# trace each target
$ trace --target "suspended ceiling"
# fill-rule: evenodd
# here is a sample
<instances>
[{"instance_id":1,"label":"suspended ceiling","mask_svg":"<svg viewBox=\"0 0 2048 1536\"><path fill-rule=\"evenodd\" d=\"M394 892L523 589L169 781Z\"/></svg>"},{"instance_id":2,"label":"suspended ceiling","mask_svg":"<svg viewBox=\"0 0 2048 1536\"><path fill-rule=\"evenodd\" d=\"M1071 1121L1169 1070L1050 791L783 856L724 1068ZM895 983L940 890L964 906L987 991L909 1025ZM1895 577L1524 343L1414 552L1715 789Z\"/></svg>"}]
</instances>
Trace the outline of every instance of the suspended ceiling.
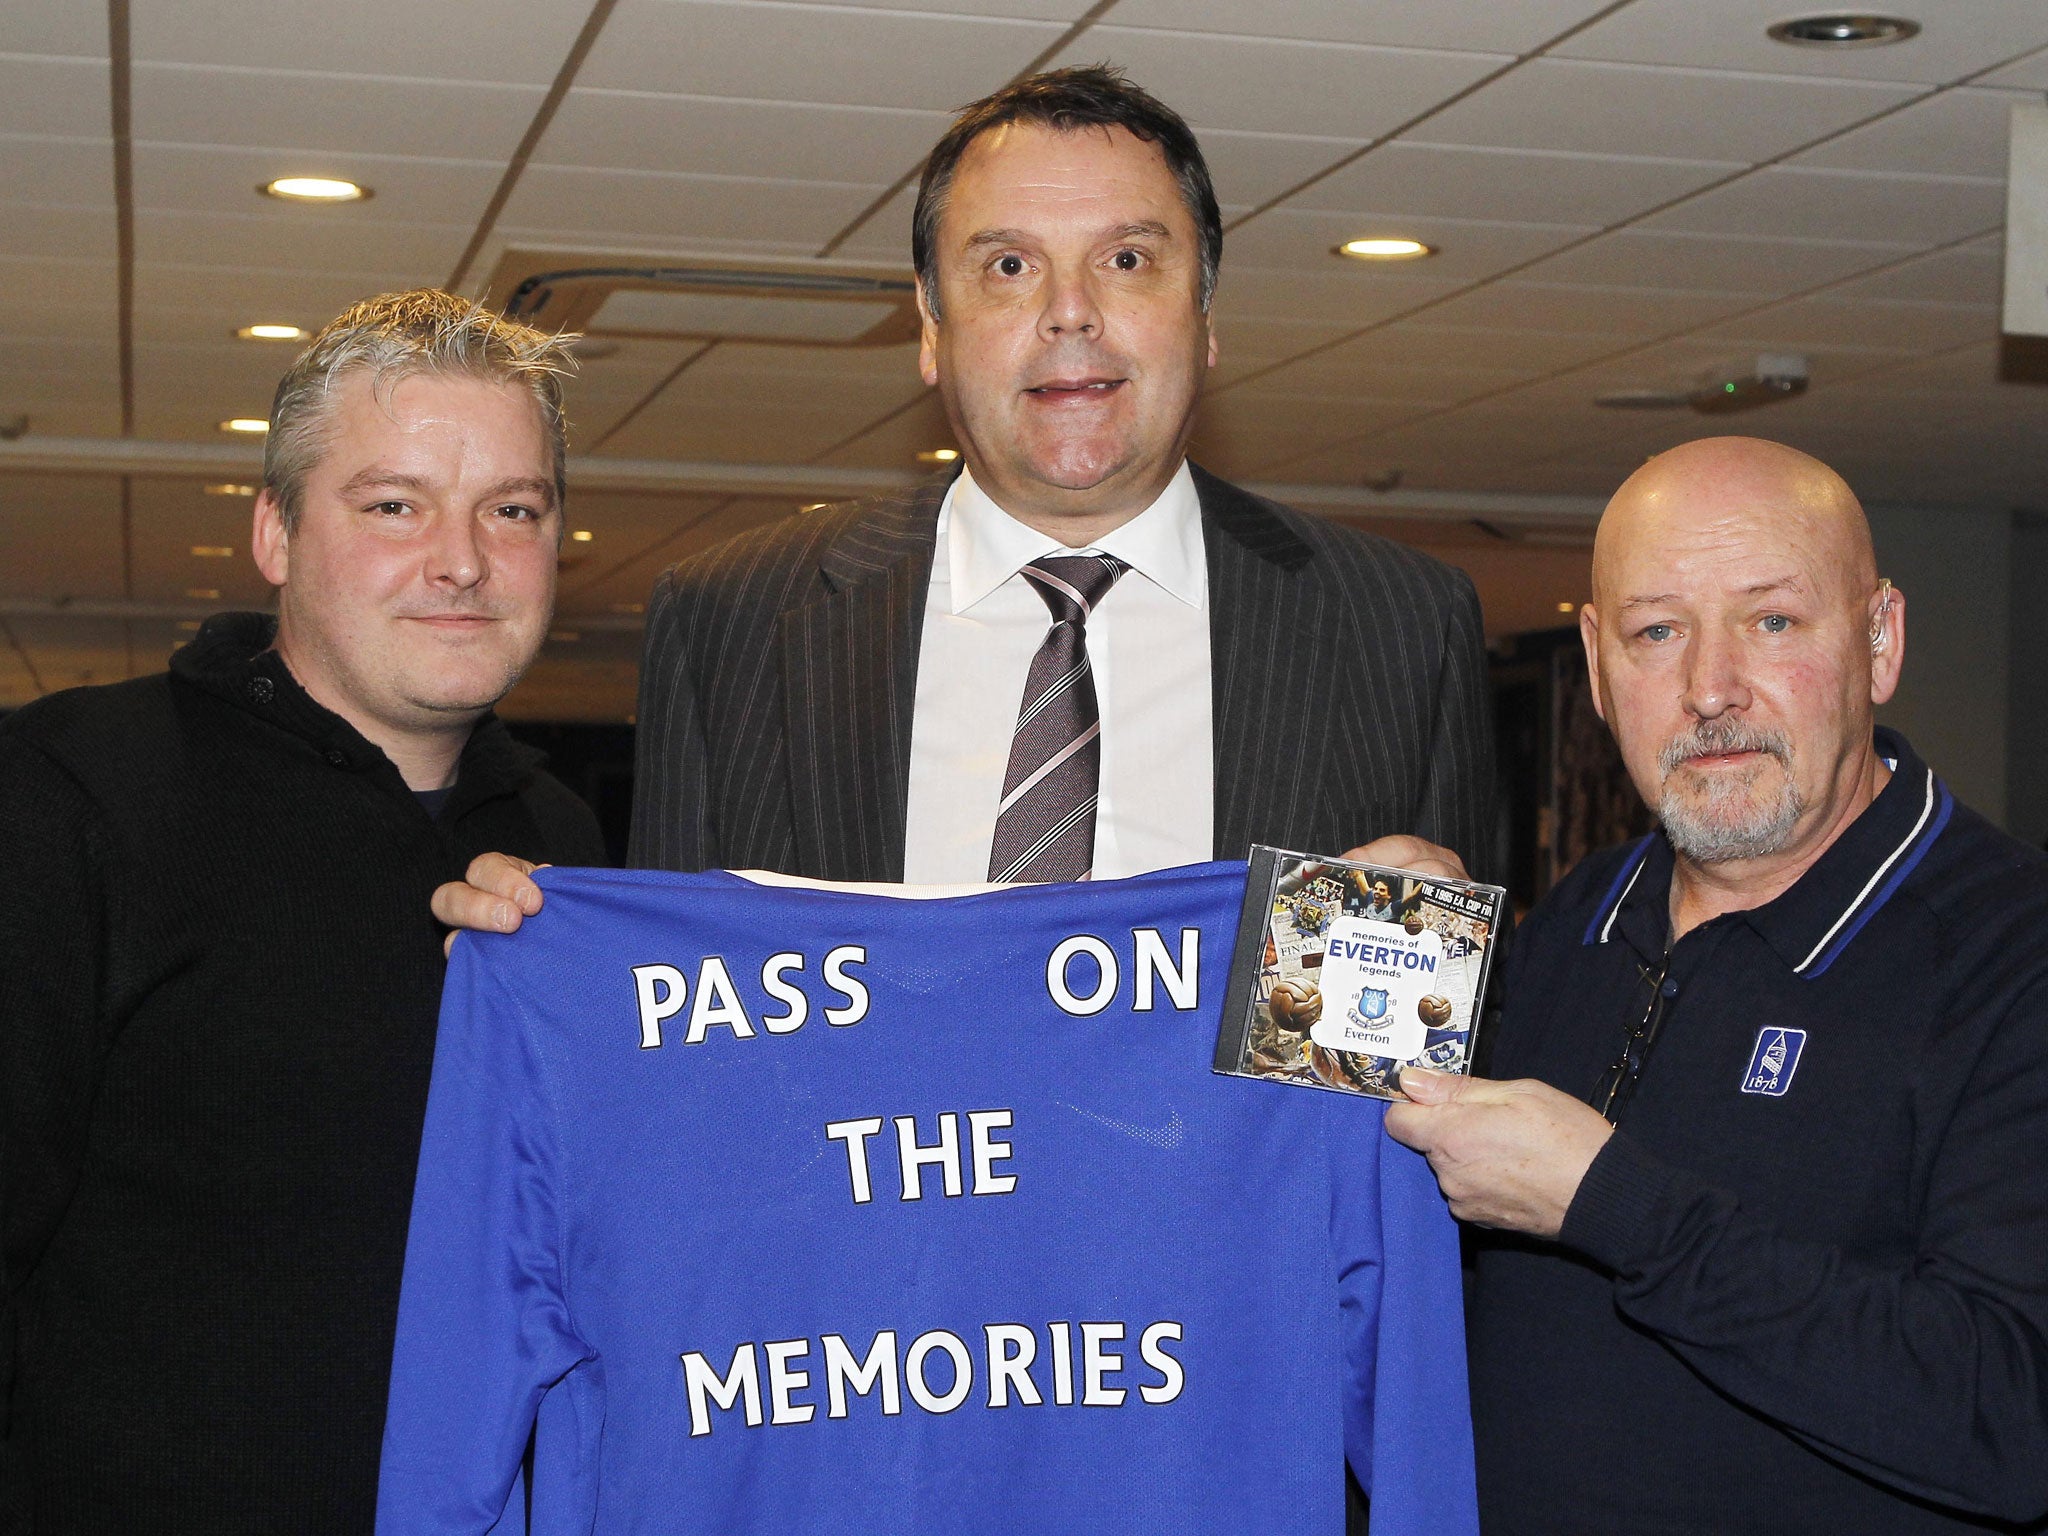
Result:
<instances>
[{"instance_id":1,"label":"suspended ceiling","mask_svg":"<svg viewBox=\"0 0 2048 1536\"><path fill-rule=\"evenodd\" d=\"M1755 0L1096 0L899 0L892 6L764 0L505 0L90 3L38 0L0 18L0 430L28 417L20 440L0 444L0 708L56 687L156 668L200 611L265 600L246 553L248 500L202 492L254 458L217 429L223 417L262 414L290 348L232 339L256 320L316 325L357 296L422 283L479 291L507 250L605 251L640 260L727 255L906 267L911 183L949 109L1046 64L1113 60L1191 119L1212 162L1229 225L1218 310L1222 352L1195 446L1205 464L1428 547L1474 572L1495 634L1544 626L1583 593L1586 515L1644 455L1720 422L1594 407L1604 390L1683 385L1705 367L1762 350L1806 355L1810 392L1728 424L1789 440L1836 463L1867 500L1925 506L2041 506L2048 476L2048 390L1996 378L2007 112L2048 88L2048 7L2035 0L1910 0L1922 35L1896 46L1825 53L1772 43L1764 31L1787 7ZM572 386L573 445L583 466L557 632L513 713L616 720L630 710L638 605L658 570L686 551L854 484L907 476L948 434L908 347L807 347L699 340L621 340ZM348 176L375 189L369 201L328 210L272 202L254 188L281 174ZM1368 267L1329 254L1345 238L1406 234L1440 247L1427 261ZM220 458L190 472L164 467L176 451Z\"/></svg>"}]
</instances>

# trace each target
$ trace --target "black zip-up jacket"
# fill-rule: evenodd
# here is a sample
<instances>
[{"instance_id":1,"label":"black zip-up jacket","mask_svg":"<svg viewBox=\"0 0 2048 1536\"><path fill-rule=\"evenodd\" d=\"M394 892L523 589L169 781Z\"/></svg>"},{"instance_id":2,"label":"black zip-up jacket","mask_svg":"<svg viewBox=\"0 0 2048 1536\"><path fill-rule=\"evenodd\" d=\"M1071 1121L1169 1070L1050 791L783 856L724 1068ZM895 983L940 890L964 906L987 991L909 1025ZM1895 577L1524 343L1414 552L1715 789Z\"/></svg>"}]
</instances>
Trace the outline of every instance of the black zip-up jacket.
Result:
<instances>
[{"instance_id":1,"label":"black zip-up jacket","mask_svg":"<svg viewBox=\"0 0 2048 1536\"><path fill-rule=\"evenodd\" d=\"M444 962L428 896L486 849L565 863L604 861L594 817L492 718L472 732L452 793L432 817L380 751L301 691L269 646L272 621L245 614L214 619L161 676L49 696L0 723L0 1273L0 1528L12 1533L365 1533L371 1529L389 1356Z\"/></svg>"},{"instance_id":2,"label":"black zip-up jacket","mask_svg":"<svg viewBox=\"0 0 2048 1536\"><path fill-rule=\"evenodd\" d=\"M1960 805L1900 738L1880 730L1879 751L1897 764L1890 784L1794 886L1766 906L1717 918L1668 946L1671 850L1660 834L1588 860L1543 902L1514 940L1491 1076L1537 1078L1593 1102L1631 1047L1642 1069L1610 1113L1618 1127L1574 1197L1558 1244L1479 1234L1469 1331L1483 1523L1491 1536L1525 1533L1921 1533L2026 1526L2048 1513L2048 861Z\"/></svg>"}]
</instances>

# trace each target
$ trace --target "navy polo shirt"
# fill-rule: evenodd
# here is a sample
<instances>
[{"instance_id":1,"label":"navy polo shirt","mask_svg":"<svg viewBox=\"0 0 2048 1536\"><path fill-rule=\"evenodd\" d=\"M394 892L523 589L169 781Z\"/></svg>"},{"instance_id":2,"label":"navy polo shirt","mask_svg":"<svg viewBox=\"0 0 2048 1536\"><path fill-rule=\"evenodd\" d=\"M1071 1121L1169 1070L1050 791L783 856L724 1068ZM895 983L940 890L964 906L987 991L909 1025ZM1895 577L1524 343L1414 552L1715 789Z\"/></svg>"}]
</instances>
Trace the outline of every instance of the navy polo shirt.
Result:
<instances>
[{"instance_id":1,"label":"navy polo shirt","mask_svg":"<svg viewBox=\"0 0 2048 1536\"><path fill-rule=\"evenodd\" d=\"M1476 1235L1469 1332L1482 1516L1488 1532L1911 1532L1980 1529L1983 1516L2030 1523L2048 1514L2048 861L1962 806L1899 736L1878 732L1891 781L1798 882L1770 904L1717 918L1669 943L1670 848L1660 833L1584 861L1536 910L1513 939L1490 1075L1536 1078L1598 1104L1617 1075L1630 1078L1607 1112L1618 1128L1586 1174L1555 1244L1485 1231Z\"/></svg>"}]
</instances>

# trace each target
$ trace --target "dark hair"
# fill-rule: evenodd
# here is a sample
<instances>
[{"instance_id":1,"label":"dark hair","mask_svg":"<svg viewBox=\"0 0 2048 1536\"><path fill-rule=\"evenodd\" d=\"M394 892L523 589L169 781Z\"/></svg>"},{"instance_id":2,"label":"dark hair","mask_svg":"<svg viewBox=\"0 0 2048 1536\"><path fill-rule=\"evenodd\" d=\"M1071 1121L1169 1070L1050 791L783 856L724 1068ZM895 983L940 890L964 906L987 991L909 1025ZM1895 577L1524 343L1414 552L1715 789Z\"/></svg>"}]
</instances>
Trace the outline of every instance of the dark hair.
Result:
<instances>
[{"instance_id":1,"label":"dark hair","mask_svg":"<svg viewBox=\"0 0 2048 1536\"><path fill-rule=\"evenodd\" d=\"M1139 140L1158 144L1200 235L1200 305L1206 312L1214 293L1223 245L1222 223L1210 176L1195 136L1180 116L1127 78L1120 67L1104 64L1049 71L1030 76L962 109L926 160L913 215L912 255L932 315L939 316L936 238L955 170L971 141L988 130L1011 123L1038 124L1063 132L1086 127L1121 127Z\"/></svg>"}]
</instances>

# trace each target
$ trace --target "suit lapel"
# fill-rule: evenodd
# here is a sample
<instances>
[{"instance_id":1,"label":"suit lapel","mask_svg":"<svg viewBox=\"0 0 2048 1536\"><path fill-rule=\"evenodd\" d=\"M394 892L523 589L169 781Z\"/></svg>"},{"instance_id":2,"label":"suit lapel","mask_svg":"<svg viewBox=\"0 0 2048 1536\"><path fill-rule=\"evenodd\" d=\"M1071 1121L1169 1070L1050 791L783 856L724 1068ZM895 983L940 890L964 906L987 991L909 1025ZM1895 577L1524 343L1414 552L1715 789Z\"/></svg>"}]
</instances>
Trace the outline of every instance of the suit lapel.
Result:
<instances>
[{"instance_id":1,"label":"suit lapel","mask_svg":"<svg viewBox=\"0 0 2048 1536\"><path fill-rule=\"evenodd\" d=\"M1195 466L1194 476L1202 508L1210 600L1215 856L1241 859L1252 842L1299 842L1314 834L1320 784L1312 743L1317 739L1328 665L1327 595L1314 575L1312 550L1260 501Z\"/></svg>"},{"instance_id":2,"label":"suit lapel","mask_svg":"<svg viewBox=\"0 0 2048 1536\"><path fill-rule=\"evenodd\" d=\"M827 879L901 881L903 870L912 715L925 600L930 577L936 522L946 484L923 484L910 495L873 504L828 545L820 558L823 594L783 614L779 634L789 754L789 780L799 869Z\"/></svg>"}]
</instances>

